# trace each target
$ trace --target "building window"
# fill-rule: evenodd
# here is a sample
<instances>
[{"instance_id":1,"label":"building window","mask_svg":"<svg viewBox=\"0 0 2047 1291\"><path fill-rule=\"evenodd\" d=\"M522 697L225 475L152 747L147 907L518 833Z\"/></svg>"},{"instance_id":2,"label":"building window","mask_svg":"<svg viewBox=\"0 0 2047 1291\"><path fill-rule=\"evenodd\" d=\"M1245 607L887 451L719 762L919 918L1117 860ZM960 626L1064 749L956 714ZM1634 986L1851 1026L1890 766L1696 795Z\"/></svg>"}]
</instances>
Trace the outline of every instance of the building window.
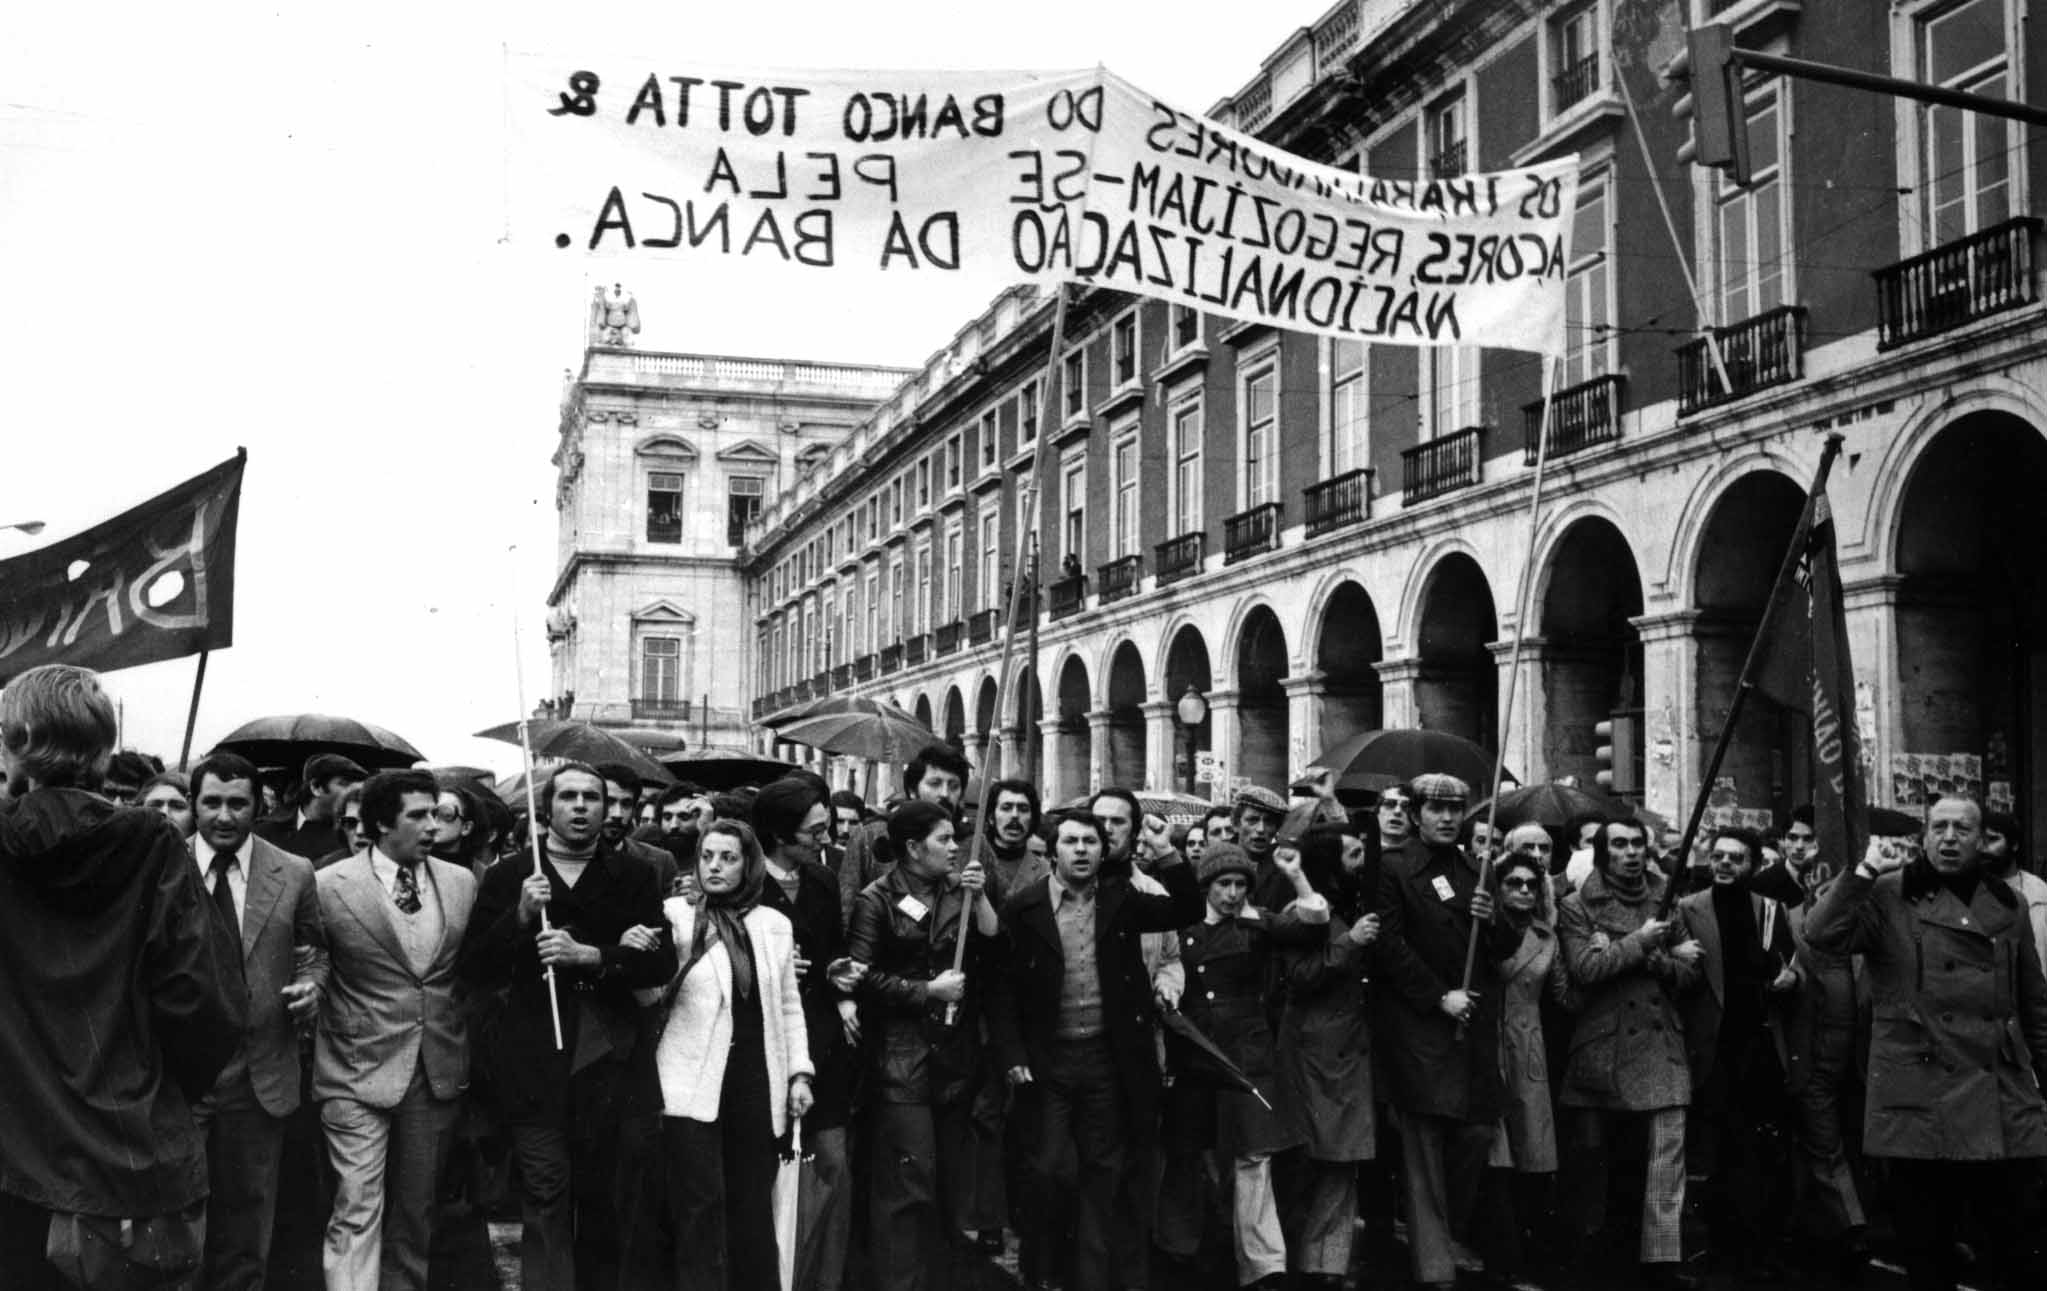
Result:
<instances>
[{"instance_id":1,"label":"building window","mask_svg":"<svg viewBox=\"0 0 2047 1291\"><path fill-rule=\"evenodd\" d=\"M1610 278L1608 254L1609 224L1608 189L1603 182L1581 186L1571 240L1571 259L1566 282L1566 328L1568 349L1562 374L1562 385L1567 389L1611 372Z\"/></svg>"},{"instance_id":2,"label":"building window","mask_svg":"<svg viewBox=\"0 0 2047 1291\"><path fill-rule=\"evenodd\" d=\"M2014 163L2023 156L2019 123L1951 107L1923 105L1916 109L1919 114L1921 183L1929 247L1945 244L2005 221L2013 213ZM2001 99L2010 97L2011 85L2005 0L1966 0L1918 20L1919 78L1947 88Z\"/></svg>"},{"instance_id":3,"label":"building window","mask_svg":"<svg viewBox=\"0 0 2047 1291\"><path fill-rule=\"evenodd\" d=\"M933 604L933 555L931 539L928 533L917 544L915 555L915 599L912 609L913 620L911 635L922 634L930 629Z\"/></svg>"},{"instance_id":4,"label":"building window","mask_svg":"<svg viewBox=\"0 0 2047 1291\"><path fill-rule=\"evenodd\" d=\"M1735 186L1719 170L1713 174L1719 324L1730 325L1758 316L1786 302L1790 297L1787 260L1789 211L1784 200L1781 168L1783 112L1775 80L1749 92L1746 99L1751 181L1746 188Z\"/></svg>"},{"instance_id":5,"label":"building window","mask_svg":"<svg viewBox=\"0 0 2047 1291\"><path fill-rule=\"evenodd\" d=\"M964 525L956 516L947 526L945 541L945 565L943 575L941 621L947 623L957 622L961 617L964 605Z\"/></svg>"},{"instance_id":6,"label":"building window","mask_svg":"<svg viewBox=\"0 0 2047 1291\"><path fill-rule=\"evenodd\" d=\"M1076 455L1062 463L1061 513L1063 518L1062 541L1063 572L1070 574L1084 569L1086 528L1085 523L1087 476L1085 457Z\"/></svg>"},{"instance_id":7,"label":"building window","mask_svg":"<svg viewBox=\"0 0 2047 1291\"><path fill-rule=\"evenodd\" d=\"M915 505L916 512L922 514L930 509L932 498L932 482L933 464L930 455L917 462L914 469Z\"/></svg>"},{"instance_id":8,"label":"building window","mask_svg":"<svg viewBox=\"0 0 2047 1291\"><path fill-rule=\"evenodd\" d=\"M944 451L945 473L945 487L948 492L957 492L964 484L963 434L956 433L947 440Z\"/></svg>"},{"instance_id":9,"label":"building window","mask_svg":"<svg viewBox=\"0 0 2047 1291\"><path fill-rule=\"evenodd\" d=\"M1427 123L1430 171L1434 178L1441 179L1461 176L1468 169L1467 148L1468 131L1467 100L1461 90L1441 99L1427 111Z\"/></svg>"},{"instance_id":10,"label":"building window","mask_svg":"<svg viewBox=\"0 0 2047 1291\"><path fill-rule=\"evenodd\" d=\"M1599 34L1600 5L1595 1L1562 11L1550 20L1548 31L1550 114L1557 115L1589 97L1600 87L1601 44Z\"/></svg>"},{"instance_id":11,"label":"building window","mask_svg":"<svg viewBox=\"0 0 2047 1291\"><path fill-rule=\"evenodd\" d=\"M1175 351L1187 350L1199 345L1201 340L1201 314L1192 307L1177 305L1170 306L1171 339Z\"/></svg>"},{"instance_id":12,"label":"building window","mask_svg":"<svg viewBox=\"0 0 2047 1291\"><path fill-rule=\"evenodd\" d=\"M775 689L779 689L786 684L788 676L784 651L784 639L785 635L783 622L778 618L774 625L773 648L773 673L771 680Z\"/></svg>"},{"instance_id":13,"label":"building window","mask_svg":"<svg viewBox=\"0 0 2047 1291\"><path fill-rule=\"evenodd\" d=\"M889 522L891 529L901 528L904 520L904 505L905 483L904 477L899 475L889 485Z\"/></svg>"},{"instance_id":14,"label":"building window","mask_svg":"<svg viewBox=\"0 0 2047 1291\"><path fill-rule=\"evenodd\" d=\"M1114 321L1111 326L1112 381L1114 386L1119 389L1136 383L1138 375L1139 332L1137 311L1132 309Z\"/></svg>"},{"instance_id":15,"label":"building window","mask_svg":"<svg viewBox=\"0 0 2047 1291\"><path fill-rule=\"evenodd\" d=\"M651 472L648 477L646 538L649 543L679 544L682 539L682 503L683 477L681 473Z\"/></svg>"},{"instance_id":16,"label":"building window","mask_svg":"<svg viewBox=\"0 0 2047 1291\"><path fill-rule=\"evenodd\" d=\"M1420 348L1421 377L1424 417L1422 437L1429 440L1480 424L1479 349L1470 345Z\"/></svg>"},{"instance_id":17,"label":"building window","mask_svg":"<svg viewBox=\"0 0 2047 1291\"><path fill-rule=\"evenodd\" d=\"M1000 512L991 507L983 511L979 516L980 538L977 602L983 608L997 608L1001 596L1000 579Z\"/></svg>"},{"instance_id":18,"label":"building window","mask_svg":"<svg viewBox=\"0 0 2047 1291\"><path fill-rule=\"evenodd\" d=\"M640 697L643 702L670 708L679 706L682 697L681 680L682 642L678 637L648 636L641 639L641 674Z\"/></svg>"},{"instance_id":19,"label":"building window","mask_svg":"<svg viewBox=\"0 0 2047 1291\"><path fill-rule=\"evenodd\" d=\"M1367 351L1364 342L1334 340L1329 343L1330 382L1329 397L1329 473L1333 478L1367 466Z\"/></svg>"},{"instance_id":20,"label":"building window","mask_svg":"<svg viewBox=\"0 0 2047 1291\"><path fill-rule=\"evenodd\" d=\"M1086 409L1086 354L1084 348L1075 348L1065 356L1062 366L1062 409L1065 419L1070 421L1083 417Z\"/></svg>"},{"instance_id":21,"label":"building window","mask_svg":"<svg viewBox=\"0 0 2047 1291\"><path fill-rule=\"evenodd\" d=\"M903 556L898 552L890 561L890 611L889 634L892 640L899 640L903 633L907 617L906 590L906 572Z\"/></svg>"},{"instance_id":22,"label":"building window","mask_svg":"<svg viewBox=\"0 0 2047 1291\"><path fill-rule=\"evenodd\" d=\"M875 568L870 568L865 577L865 592L863 642L863 653L876 653L880 647L879 628L878 620L881 606L879 571Z\"/></svg>"},{"instance_id":23,"label":"building window","mask_svg":"<svg viewBox=\"0 0 2047 1291\"><path fill-rule=\"evenodd\" d=\"M1113 558L1125 557L1139 553L1139 520L1141 505L1139 489L1139 460L1137 417L1125 418L1112 434L1111 462L1113 497L1112 506Z\"/></svg>"},{"instance_id":24,"label":"building window","mask_svg":"<svg viewBox=\"0 0 2047 1291\"><path fill-rule=\"evenodd\" d=\"M1269 362L1252 371L1243 381L1244 451L1243 491L1246 510L1279 500L1276 368Z\"/></svg>"},{"instance_id":25,"label":"building window","mask_svg":"<svg viewBox=\"0 0 2047 1291\"><path fill-rule=\"evenodd\" d=\"M765 482L761 477L734 476L728 479L728 545L736 547L743 544L745 528L760 514L763 502Z\"/></svg>"},{"instance_id":26,"label":"building window","mask_svg":"<svg viewBox=\"0 0 2047 1291\"><path fill-rule=\"evenodd\" d=\"M1202 403L1198 395L1183 399L1172 407L1170 428L1173 476L1169 499L1168 527L1175 538L1202 528L1202 482L1203 416Z\"/></svg>"},{"instance_id":27,"label":"building window","mask_svg":"<svg viewBox=\"0 0 2047 1291\"><path fill-rule=\"evenodd\" d=\"M979 463L982 470L992 469L998 460L999 448L998 417L994 409L982 414L979 425Z\"/></svg>"},{"instance_id":28,"label":"building window","mask_svg":"<svg viewBox=\"0 0 2047 1291\"><path fill-rule=\"evenodd\" d=\"M1035 441L1039 431L1040 415L1041 384L1037 377L1025 383L1018 395L1018 440L1020 444L1027 444Z\"/></svg>"}]
</instances>

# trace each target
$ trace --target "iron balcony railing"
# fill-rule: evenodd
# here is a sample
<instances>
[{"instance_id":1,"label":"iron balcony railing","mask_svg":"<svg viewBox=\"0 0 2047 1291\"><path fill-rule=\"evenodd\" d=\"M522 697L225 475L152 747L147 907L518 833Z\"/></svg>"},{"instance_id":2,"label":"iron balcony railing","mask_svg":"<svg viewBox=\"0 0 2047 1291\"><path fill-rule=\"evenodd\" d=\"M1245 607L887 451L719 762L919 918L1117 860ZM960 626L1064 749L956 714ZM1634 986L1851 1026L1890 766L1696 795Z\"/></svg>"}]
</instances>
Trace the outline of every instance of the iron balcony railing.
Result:
<instances>
[{"instance_id":1,"label":"iron balcony railing","mask_svg":"<svg viewBox=\"0 0 2047 1291\"><path fill-rule=\"evenodd\" d=\"M877 657L873 652L855 658L853 665L854 678L857 682L871 680L877 673Z\"/></svg>"},{"instance_id":2,"label":"iron balcony railing","mask_svg":"<svg viewBox=\"0 0 2047 1291\"><path fill-rule=\"evenodd\" d=\"M904 646L899 642L883 648L880 654L880 672L885 675L898 671L903 665Z\"/></svg>"},{"instance_id":3,"label":"iron balcony railing","mask_svg":"<svg viewBox=\"0 0 2047 1291\"><path fill-rule=\"evenodd\" d=\"M1402 453L1403 478L1402 507L1427 501L1479 483L1482 477L1484 426L1473 426L1425 442Z\"/></svg>"},{"instance_id":4,"label":"iron balcony railing","mask_svg":"<svg viewBox=\"0 0 2047 1291\"><path fill-rule=\"evenodd\" d=\"M1141 584L1142 568L1141 556L1133 554L1099 566L1099 602L1105 605L1136 594Z\"/></svg>"},{"instance_id":5,"label":"iron balcony railing","mask_svg":"<svg viewBox=\"0 0 2047 1291\"><path fill-rule=\"evenodd\" d=\"M1312 538L1367 519L1370 515L1370 486L1374 473L1371 467L1353 470L1309 486L1304 491L1307 512L1306 523L1307 536Z\"/></svg>"},{"instance_id":6,"label":"iron balcony railing","mask_svg":"<svg viewBox=\"0 0 2047 1291\"><path fill-rule=\"evenodd\" d=\"M905 646L905 663L911 665L920 664L930 656L931 639L929 633L920 633L909 638Z\"/></svg>"},{"instance_id":7,"label":"iron balcony railing","mask_svg":"<svg viewBox=\"0 0 2047 1291\"><path fill-rule=\"evenodd\" d=\"M1599 77L1599 55L1595 52L1585 56L1552 78L1554 111L1560 112L1588 97L1597 86Z\"/></svg>"},{"instance_id":8,"label":"iron balcony railing","mask_svg":"<svg viewBox=\"0 0 2047 1291\"><path fill-rule=\"evenodd\" d=\"M971 644L983 644L993 639L997 627L1000 621L1001 611L991 608L974 613L968 620L968 637Z\"/></svg>"},{"instance_id":9,"label":"iron balcony railing","mask_svg":"<svg viewBox=\"0 0 2047 1291\"><path fill-rule=\"evenodd\" d=\"M853 666L849 664L842 664L834 667L831 671L831 684L834 691L843 690L853 682Z\"/></svg>"},{"instance_id":10,"label":"iron balcony railing","mask_svg":"<svg viewBox=\"0 0 2047 1291\"><path fill-rule=\"evenodd\" d=\"M1162 587L1200 572L1205 554L1205 532L1194 531L1155 545L1156 584Z\"/></svg>"},{"instance_id":11,"label":"iron balcony railing","mask_svg":"<svg viewBox=\"0 0 2047 1291\"><path fill-rule=\"evenodd\" d=\"M1049 616L1056 620L1072 615L1083 608L1086 594L1087 578L1083 573L1060 578L1049 585Z\"/></svg>"},{"instance_id":12,"label":"iron balcony railing","mask_svg":"<svg viewBox=\"0 0 2047 1291\"><path fill-rule=\"evenodd\" d=\"M2034 277L2035 244L2042 224L2037 217L2018 217L1872 273L1878 294L1879 349L1887 349L1954 329L1989 315L2034 303L2039 298Z\"/></svg>"},{"instance_id":13,"label":"iron balcony railing","mask_svg":"<svg viewBox=\"0 0 2047 1291\"><path fill-rule=\"evenodd\" d=\"M1615 441L1619 438L1623 377L1613 374L1599 376L1555 394L1549 420L1549 453L1552 458L1572 454L1598 444ZM1538 439L1542 432L1544 401L1539 399L1524 405L1524 462L1532 467L1537 461Z\"/></svg>"},{"instance_id":14,"label":"iron balcony railing","mask_svg":"<svg viewBox=\"0 0 2047 1291\"><path fill-rule=\"evenodd\" d=\"M1783 305L1731 327L1713 328L1732 388L1724 386L1703 336L1686 343L1676 351L1679 362L1679 415L1685 415L1746 396L1752 392L1802 379L1807 312L1803 306Z\"/></svg>"},{"instance_id":15,"label":"iron balcony railing","mask_svg":"<svg viewBox=\"0 0 2047 1291\"><path fill-rule=\"evenodd\" d=\"M957 651L961 643L964 627L960 621L953 621L938 627L934 634L934 648L937 655L948 655Z\"/></svg>"},{"instance_id":16,"label":"iron balcony railing","mask_svg":"<svg viewBox=\"0 0 2047 1291\"><path fill-rule=\"evenodd\" d=\"M686 699L650 699L641 698L630 701L634 721L690 721L692 703Z\"/></svg>"},{"instance_id":17,"label":"iron balcony railing","mask_svg":"<svg viewBox=\"0 0 2047 1291\"><path fill-rule=\"evenodd\" d=\"M832 692L829 669L819 672L810 679L812 697L821 698L829 696Z\"/></svg>"},{"instance_id":18,"label":"iron balcony railing","mask_svg":"<svg viewBox=\"0 0 2047 1291\"><path fill-rule=\"evenodd\" d=\"M1466 168L1467 142L1460 140L1445 147L1431 157L1430 164L1433 177L1437 179L1455 178L1464 174Z\"/></svg>"},{"instance_id":19,"label":"iron balcony railing","mask_svg":"<svg viewBox=\"0 0 2047 1291\"><path fill-rule=\"evenodd\" d=\"M1282 505L1276 501L1262 504L1227 518L1224 525L1225 535L1224 564L1234 564L1261 553L1277 549L1280 544Z\"/></svg>"}]
</instances>

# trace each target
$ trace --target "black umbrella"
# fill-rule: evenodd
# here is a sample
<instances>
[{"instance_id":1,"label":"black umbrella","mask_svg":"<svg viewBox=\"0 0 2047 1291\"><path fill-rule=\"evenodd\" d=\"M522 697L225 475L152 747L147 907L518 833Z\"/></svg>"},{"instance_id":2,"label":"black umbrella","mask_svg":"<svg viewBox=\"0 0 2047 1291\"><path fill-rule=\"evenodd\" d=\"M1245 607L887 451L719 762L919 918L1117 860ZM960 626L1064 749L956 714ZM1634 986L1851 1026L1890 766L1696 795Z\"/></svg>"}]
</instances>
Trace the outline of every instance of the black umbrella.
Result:
<instances>
[{"instance_id":1,"label":"black umbrella","mask_svg":"<svg viewBox=\"0 0 2047 1291\"><path fill-rule=\"evenodd\" d=\"M1338 789L1375 791L1407 782L1424 773L1445 773L1467 782L1475 793L1490 793L1495 757L1475 742L1447 732L1415 729L1384 729L1364 732L1329 747L1312 760L1315 765L1328 768L1337 776ZM1508 771L1504 781L1518 784L1518 778Z\"/></svg>"},{"instance_id":2,"label":"black umbrella","mask_svg":"<svg viewBox=\"0 0 2047 1291\"><path fill-rule=\"evenodd\" d=\"M351 718L320 714L266 716L243 724L216 743L214 749L236 753L261 766L289 767L296 773L309 758L326 752L349 757L369 770L408 768L425 759L423 754L406 740L385 728Z\"/></svg>"},{"instance_id":3,"label":"black umbrella","mask_svg":"<svg viewBox=\"0 0 2047 1291\"><path fill-rule=\"evenodd\" d=\"M689 782L711 791L722 791L769 783L796 769L792 764L758 756L743 750L709 747L664 754L658 759L678 781Z\"/></svg>"},{"instance_id":4,"label":"black umbrella","mask_svg":"<svg viewBox=\"0 0 2047 1291\"><path fill-rule=\"evenodd\" d=\"M1505 790L1499 796L1495 823L1498 830L1505 831L1528 822L1556 829L1564 828L1575 817L1595 815L1614 821L1637 819L1637 809L1631 803L1573 785L1553 782ZM1484 820L1492 807L1491 801L1485 801L1468 811L1466 818Z\"/></svg>"},{"instance_id":5,"label":"black umbrella","mask_svg":"<svg viewBox=\"0 0 2047 1291\"><path fill-rule=\"evenodd\" d=\"M832 753L864 758L875 762L905 764L921 749L940 740L930 727L899 706L852 696L836 697L809 706L798 714L778 714L765 723L775 730L778 738Z\"/></svg>"},{"instance_id":6,"label":"black umbrella","mask_svg":"<svg viewBox=\"0 0 2047 1291\"><path fill-rule=\"evenodd\" d=\"M629 766L642 778L664 784L673 783L674 776L645 752L608 731L585 722L534 719L526 723L531 752L534 757L583 762L591 764L620 763ZM477 737L499 740L515 745L521 744L520 723L512 721L477 732Z\"/></svg>"},{"instance_id":7,"label":"black umbrella","mask_svg":"<svg viewBox=\"0 0 2047 1291\"><path fill-rule=\"evenodd\" d=\"M1271 1105L1247 1074L1198 1028L1176 1009L1168 1008L1160 1011L1160 1020L1166 1031L1179 1040L1184 1047L1180 1055L1186 1063L1187 1074L1207 1080L1222 1088L1250 1094L1271 1112Z\"/></svg>"}]
</instances>

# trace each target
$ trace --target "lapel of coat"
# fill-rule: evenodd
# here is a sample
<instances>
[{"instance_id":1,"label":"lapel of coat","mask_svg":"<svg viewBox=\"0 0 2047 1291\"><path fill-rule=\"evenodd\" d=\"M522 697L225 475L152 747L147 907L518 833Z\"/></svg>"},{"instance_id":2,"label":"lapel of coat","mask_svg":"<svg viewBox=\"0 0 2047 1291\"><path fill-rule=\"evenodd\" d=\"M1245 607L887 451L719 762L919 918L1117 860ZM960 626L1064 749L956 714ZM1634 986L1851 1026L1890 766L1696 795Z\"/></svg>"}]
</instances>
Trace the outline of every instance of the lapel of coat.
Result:
<instances>
[{"instance_id":1,"label":"lapel of coat","mask_svg":"<svg viewBox=\"0 0 2047 1291\"><path fill-rule=\"evenodd\" d=\"M1724 965L1722 941L1710 889L1682 899L1688 908L1687 929L1699 941L1702 950L1701 965L1716 1003L1724 1007Z\"/></svg>"},{"instance_id":2,"label":"lapel of coat","mask_svg":"<svg viewBox=\"0 0 2047 1291\"><path fill-rule=\"evenodd\" d=\"M260 932L280 897L284 884L283 869L269 844L260 839L252 839L251 860L246 891L242 924L242 944L245 960L253 951Z\"/></svg>"},{"instance_id":3,"label":"lapel of coat","mask_svg":"<svg viewBox=\"0 0 2047 1291\"><path fill-rule=\"evenodd\" d=\"M466 868L436 859L426 861L441 910L440 939L434 955L429 958L429 972L440 972L449 967L460 945L474 891L473 883L463 885L456 876L470 877Z\"/></svg>"},{"instance_id":4,"label":"lapel of coat","mask_svg":"<svg viewBox=\"0 0 2047 1291\"><path fill-rule=\"evenodd\" d=\"M399 936L388 906L388 898L372 867L369 852L365 850L339 866L345 866L341 882L336 885L336 895L349 912L390 956L393 962L407 973L413 973L412 961Z\"/></svg>"},{"instance_id":5,"label":"lapel of coat","mask_svg":"<svg viewBox=\"0 0 2047 1291\"><path fill-rule=\"evenodd\" d=\"M1047 944L1056 961L1063 965L1063 946L1054 915L1051 901L1049 881L1041 881L1024 890L1017 917L1020 924L1029 929Z\"/></svg>"},{"instance_id":6,"label":"lapel of coat","mask_svg":"<svg viewBox=\"0 0 2047 1291\"><path fill-rule=\"evenodd\" d=\"M1507 961L1502 972L1502 980L1510 980L1516 977L1532 963L1551 942L1551 935L1539 925L1531 924L1524 934L1514 953Z\"/></svg>"}]
</instances>

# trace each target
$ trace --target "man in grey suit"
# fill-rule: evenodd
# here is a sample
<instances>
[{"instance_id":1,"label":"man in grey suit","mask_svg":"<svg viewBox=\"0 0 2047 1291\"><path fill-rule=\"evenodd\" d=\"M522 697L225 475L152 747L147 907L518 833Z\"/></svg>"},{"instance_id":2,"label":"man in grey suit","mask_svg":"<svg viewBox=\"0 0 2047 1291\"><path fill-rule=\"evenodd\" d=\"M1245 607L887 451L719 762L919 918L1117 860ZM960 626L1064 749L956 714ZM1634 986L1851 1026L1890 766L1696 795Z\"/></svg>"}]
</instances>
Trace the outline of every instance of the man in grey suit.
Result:
<instances>
[{"instance_id":1,"label":"man in grey suit","mask_svg":"<svg viewBox=\"0 0 2047 1291\"><path fill-rule=\"evenodd\" d=\"M257 768L236 754L218 753L202 761L192 773L196 831L189 845L217 914L236 933L249 1000L240 1047L207 1096L194 1107L195 1122L205 1136L210 1190L201 1285L215 1291L247 1291L263 1287L278 1192L280 1154L287 1117L299 1107L301 1082L296 1026L315 1018L328 972L327 953L311 863L252 836L259 796Z\"/></svg>"},{"instance_id":2,"label":"man in grey suit","mask_svg":"<svg viewBox=\"0 0 2047 1291\"><path fill-rule=\"evenodd\" d=\"M455 964L475 896L475 880L467 869L429 856L437 833L438 784L429 772L390 771L374 774L362 788L361 811L366 849L317 872L317 887L332 963L316 1049L313 1084L338 1185L322 1261L327 1291L426 1291L435 1184L468 1074L468 1041Z\"/></svg>"}]
</instances>

